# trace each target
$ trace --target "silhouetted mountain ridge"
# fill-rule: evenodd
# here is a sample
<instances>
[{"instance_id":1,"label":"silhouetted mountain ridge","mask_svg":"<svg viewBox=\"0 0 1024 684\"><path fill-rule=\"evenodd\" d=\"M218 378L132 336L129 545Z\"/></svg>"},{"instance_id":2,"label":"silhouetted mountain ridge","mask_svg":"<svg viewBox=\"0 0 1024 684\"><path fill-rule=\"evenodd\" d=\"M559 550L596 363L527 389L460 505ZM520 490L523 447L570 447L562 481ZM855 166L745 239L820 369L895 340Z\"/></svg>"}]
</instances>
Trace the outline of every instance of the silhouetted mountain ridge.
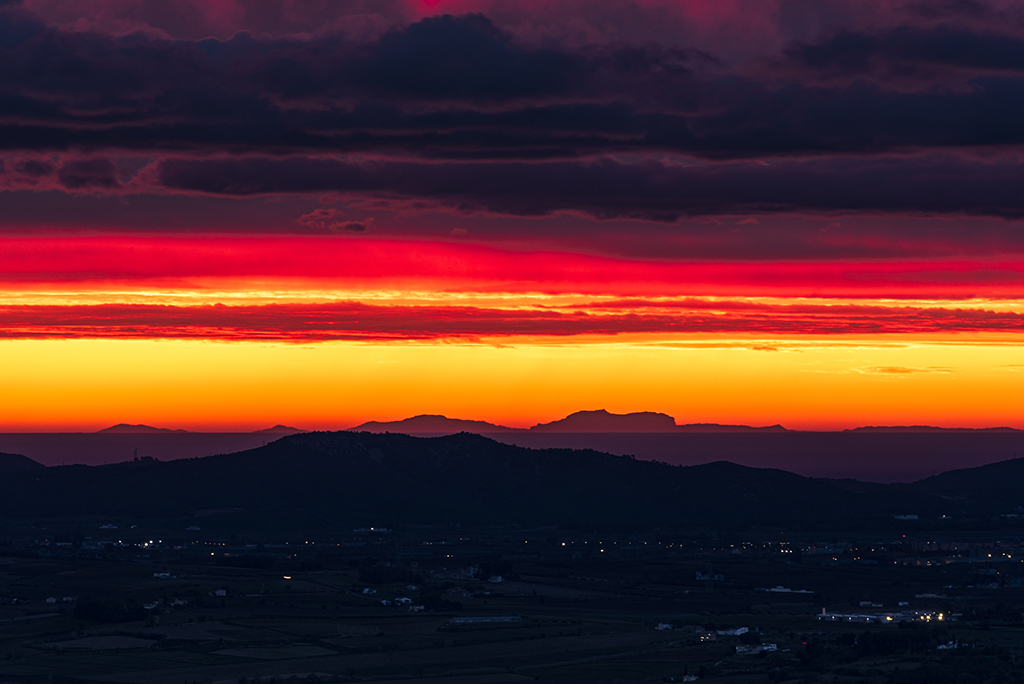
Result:
<instances>
[{"instance_id":1,"label":"silhouetted mountain ridge","mask_svg":"<svg viewBox=\"0 0 1024 684\"><path fill-rule=\"evenodd\" d=\"M388 422L370 421L349 429L355 432L361 431L378 433L383 432L397 432L407 434L453 434L458 432L489 433L516 432L525 432L525 430L498 425L484 421L453 419L442 415L428 414L423 414L401 420Z\"/></svg>"},{"instance_id":2,"label":"silhouetted mountain ridge","mask_svg":"<svg viewBox=\"0 0 1024 684\"><path fill-rule=\"evenodd\" d=\"M0 453L0 473L13 473L43 469L45 466L23 455L17 454Z\"/></svg>"},{"instance_id":3,"label":"silhouetted mountain ridge","mask_svg":"<svg viewBox=\"0 0 1024 684\"><path fill-rule=\"evenodd\" d=\"M590 433L611 432L617 433L628 432L646 432L650 433L675 431L677 426L674 418L666 414L654 412L637 412L617 415L601 409L589 411L578 411L563 419L544 424L535 425L529 430L539 432L586 432Z\"/></svg>"},{"instance_id":4,"label":"silhouetted mountain ridge","mask_svg":"<svg viewBox=\"0 0 1024 684\"><path fill-rule=\"evenodd\" d=\"M707 423L697 423L695 424L686 424L677 426L677 432L758 432L756 433L770 432L774 433L781 432L790 432L790 430L778 424L758 427L742 425Z\"/></svg>"},{"instance_id":5,"label":"silhouetted mountain ridge","mask_svg":"<svg viewBox=\"0 0 1024 684\"><path fill-rule=\"evenodd\" d=\"M284 435L296 434L306 432L306 430L280 424L267 428L253 431L252 434Z\"/></svg>"},{"instance_id":6,"label":"silhouetted mountain ridge","mask_svg":"<svg viewBox=\"0 0 1024 684\"><path fill-rule=\"evenodd\" d=\"M162 433L182 433L188 431L181 429L175 429L161 428L140 424L124 424L122 423L103 429L97 431L97 434L139 434Z\"/></svg>"},{"instance_id":7,"label":"silhouetted mountain ridge","mask_svg":"<svg viewBox=\"0 0 1024 684\"><path fill-rule=\"evenodd\" d=\"M972 468L948 471L910 485L917 491L939 496L952 504L967 504L983 515L1024 514L1024 458L1015 458L1009 460Z\"/></svg>"},{"instance_id":8,"label":"silhouetted mountain ridge","mask_svg":"<svg viewBox=\"0 0 1024 684\"><path fill-rule=\"evenodd\" d=\"M527 429L514 428L484 421L449 418L443 415L425 414L396 421L371 421L349 429L350 431L393 432L416 435L425 434L452 434L463 431L479 434L523 433L647 433L706 432L787 431L783 426L753 427L742 425L725 425L710 423L695 423L678 425L673 417L663 413L653 412L636 412L624 414L615 414L603 409L575 412L562 419L535 425Z\"/></svg>"},{"instance_id":9,"label":"silhouetted mountain ridge","mask_svg":"<svg viewBox=\"0 0 1024 684\"><path fill-rule=\"evenodd\" d=\"M166 462L145 460L109 466L53 467L27 475L16 473L0 481L0 517L9 518L88 516L189 519L199 509L240 509L231 523L264 528L321 529L424 523L555 525L578 527L630 528L666 526L781 525L823 526L910 511L928 514L947 504L939 497L907 487L876 486L862 492L778 470L751 468L724 462L684 467L585 450L520 448L468 433L429 438L347 431L299 433L246 452Z\"/></svg>"}]
</instances>

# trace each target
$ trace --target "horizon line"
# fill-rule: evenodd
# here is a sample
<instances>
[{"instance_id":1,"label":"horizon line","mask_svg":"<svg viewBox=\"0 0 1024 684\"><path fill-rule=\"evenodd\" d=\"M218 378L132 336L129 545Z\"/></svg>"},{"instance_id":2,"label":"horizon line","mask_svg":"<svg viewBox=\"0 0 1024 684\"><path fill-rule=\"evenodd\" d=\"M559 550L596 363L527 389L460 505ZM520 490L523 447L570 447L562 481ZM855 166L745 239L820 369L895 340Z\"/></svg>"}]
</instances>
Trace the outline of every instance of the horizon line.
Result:
<instances>
[{"instance_id":1,"label":"horizon line","mask_svg":"<svg viewBox=\"0 0 1024 684\"><path fill-rule=\"evenodd\" d=\"M455 418L436 413L419 413L408 417L389 420L374 419L366 420L344 427L326 426L322 424L309 427L297 427L281 420L267 427L247 427L235 425L187 427L168 427L142 422L120 422L107 424L102 428L55 429L44 426L21 427L0 425L0 434L184 434L246 434L263 432L272 433L276 431L321 432L354 431L368 425L393 425L421 418L430 418L456 422L483 423L499 430L507 430L519 433L541 433L533 428L548 426L580 414L606 412L610 417L619 418L647 414L672 418L675 428L684 430L625 430L620 433L655 434L675 434L691 427L709 427L736 428L763 431L778 431L815 433L872 430L916 431L927 430L945 431L950 430L977 431L1024 431L1024 426L1002 425L971 426L960 424L942 424L946 421L895 424L871 423L849 423L845 426L787 427L780 422L765 425L737 422L698 421L681 423L669 414L650 410L616 413L602 409L578 410L553 420L537 422L525 427L494 422L478 418ZM411 430L410 434L455 434L446 430ZM603 432L615 434L608 430L565 430L564 433L597 434ZM137 428L139 432L115 430L122 428ZM481 429L478 434L491 434L492 431ZM387 430L403 434L401 430ZM558 433L555 429L547 433ZM466 429L458 431L474 432Z\"/></svg>"}]
</instances>

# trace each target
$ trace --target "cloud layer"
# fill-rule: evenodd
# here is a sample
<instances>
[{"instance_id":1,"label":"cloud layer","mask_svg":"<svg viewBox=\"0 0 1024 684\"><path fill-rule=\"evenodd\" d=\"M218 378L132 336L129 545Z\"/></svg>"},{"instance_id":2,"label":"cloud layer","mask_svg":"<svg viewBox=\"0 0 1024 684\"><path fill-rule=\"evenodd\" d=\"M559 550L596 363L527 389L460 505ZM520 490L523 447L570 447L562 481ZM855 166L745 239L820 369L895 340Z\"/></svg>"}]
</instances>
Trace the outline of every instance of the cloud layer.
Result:
<instances>
[{"instance_id":1,"label":"cloud layer","mask_svg":"<svg viewBox=\"0 0 1024 684\"><path fill-rule=\"evenodd\" d=\"M93 237L5 238L0 245L5 266L0 275L0 289L13 292L114 291L211 290L273 290L435 292L447 295L460 292L505 292L511 296L565 293L644 297L696 295L861 298L958 300L976 298L999 300L1019 298L1024 286L1024 261L1017 259L921 259L758 261L616 259L565 252L505 250L465 244L326 235L283 237Z\"/></svg>"},{"instance_id":2,"label":"cloud layer","mask_svg":"<svg viewBox=\"0 0 1024 684\"><path fill-rule=\"evenodd\" d=\"M50 231L316 233L344 239L409 237L511 244L526 254L551 249L688 262L704 259L850 262L881 259L940 260L936 273L967 254L976 292L995 281L1008 288L1004 265L1024 253L1021 146L1024 141L1024 10L1010 1L778 0L499 3L481 0L314 2L283 0L131 0L21 0L0 4L0 204L4 234ZM963 270L935 280L962 282Z\"/></svg>"},{"instance_id":3,"label":"cloud layer","mask_svg":"<svg viewBox=\"0 0 1024 684\"><path fill-rule=\"evenodd\" d=\"M818 35L815 42L788 42L779 51L735 64L703 49L641 41L574 45L559 41L528 42L483 14L441 15L397 25L366 40L339 32L298 36L238 33L226 39L174 40L139 32L120 35L57 28L22 10L3 13L0 52L6 66L0 83L5 115L0 131L0 146L9 150L60 151L71 149L326 152L483 159L554 158L613 153L668 153L713 158L739 158L1019 145L1024 139L1020 113L1024 98L1024 33L1004 24L973 28L918 20L918 25Z\"/></svg>"},{"instance_id":4,"label":"cloud layer","mask_svg":"<svg viewBox=\"0 0 1024 684\"><path fill-rule=\"evenodd\" d=\"M185 306L133 304L0 306L0 339L103 338L128 339L208 339L232 341L268 340L299 343L329 341L426 341L449 340L500 342L511 337L556 339L571 336L645 335L667 338L698 334L755 337L794 337L943 335L1017 333L1024 324L1024 315L1014 312L959 308L927 308L908 306L759 305L741 301L684 301L675 306L637 301L582 311L578 307L510 308L440 305L378 305L355 302L288 304ZM902 373L902 369L882 368L871 372Z\"/></svg>"},{"instance_id":5,"label":"cloud layer","mask_svg":"<svg viewBox=\"0 0 1024 684\"><path fill-rule=\"evenodd\" d=\"M577 212L597 218L631 218L674 222L686 215L821 212L991 215L1018 218L1024 215L1024 169L1016 159L968 160L947 156L784 160L769 163L735 162L712 164L686 164L649 160L625 163L609 157L586 161L463 163L423 163L299 157L294 158L166 159L155 167L160 189L240 196L265 194L338 192L354 198L367 197L394 201L397 206L426 202L451 209L537 217L558 212Z\"/></svg>"}]
</instances>

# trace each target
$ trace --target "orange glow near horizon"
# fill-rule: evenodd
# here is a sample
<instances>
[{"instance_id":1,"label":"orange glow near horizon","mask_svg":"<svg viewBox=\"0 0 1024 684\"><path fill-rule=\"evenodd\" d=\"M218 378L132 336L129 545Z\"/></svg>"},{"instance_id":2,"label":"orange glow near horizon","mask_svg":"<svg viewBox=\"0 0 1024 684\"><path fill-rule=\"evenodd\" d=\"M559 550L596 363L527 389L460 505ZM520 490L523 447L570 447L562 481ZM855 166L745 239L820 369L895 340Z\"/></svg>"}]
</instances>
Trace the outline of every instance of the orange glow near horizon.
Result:
<instances>
[{"instance_id":1,"label":"orange glow near horizon","mask_svg":"<svg viewBox=\"0 0 1024 684\"><path fill-rule=\"evenodd\" d=\"M524 428L584 409L665 412L683 423L781 424L794 429L837 429L876 424L925 424L954 427L1024 426L1024 297L1024 266L1015 262L658 262L551 252L523 253L465 244L360 239L109 237L13 238L0 243L0 359L0 431L89 431L124 422L207 431L261 429L280 422L306 429L342 429L370 420L395 420L427 412Z\"/></svg>"},{"instance_id":2,"label":"orange glow near horizon","mask_svg":"<svg viewBox=\"0 0 1024 684\"><path fill-rule=\"evenodd\" d=\"M654 409L674 416L679 423L710 422L762 425L780 423L792 429L836 429L875 424L928 424L951 427L1022 427L1020 389L1024 364L1024 349L1018 344L940 344L891 340L706 340L685 342L486 345L325 343L306 345L244 342L222 343L170 340L21 340L0 342L0 353L7 362L0 404L4 431L93 431L120 422L209 431L260 429L280 422L307 429L342 429L369 420L394 420L425 412L522 427L559 418L575 410L603 408L619 413Z\"/></svg>"}]
</instances>

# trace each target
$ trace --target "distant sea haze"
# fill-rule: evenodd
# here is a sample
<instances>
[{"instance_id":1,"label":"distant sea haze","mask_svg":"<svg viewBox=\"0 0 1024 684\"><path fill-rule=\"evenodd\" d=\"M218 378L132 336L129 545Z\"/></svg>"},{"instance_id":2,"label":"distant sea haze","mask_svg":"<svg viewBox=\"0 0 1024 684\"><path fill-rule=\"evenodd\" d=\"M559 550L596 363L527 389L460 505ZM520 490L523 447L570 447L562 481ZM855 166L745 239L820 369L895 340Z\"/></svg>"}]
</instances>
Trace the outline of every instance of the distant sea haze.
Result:
<instances>
[{"instance_id":1,"label":"distant sea haze","mask_svg":"<svg viewBox=\"0 0 1024 684\"><path fill-rule=\"evenodd\" d=\"M878 482L910 482L953 469L984 465L1024 455L1024 431L1004 428L982 430L933 428L928 426L874 427L832 432L793 431L777 425L760 427L708 424L678 425L671 416L650 412L618 414L601 410L577 412L563 419L525 429L510 428L481 421L458 420L436 415L423 415L400 421L366 423L349 429L355 431L402 433L426 437L465 432L479 433L504 443L533 448L584 448L678 465L696 465L722 460L752 467L775 468L811 477L846 478ZM136 457L169 460L249 450L303 429L279 425L262 431L239 433L206 433L122 424L93 433L0 433L0 452L23 455L45 465L80 464L98 465L126 461Z\"/></svg>"}]
</instances>

